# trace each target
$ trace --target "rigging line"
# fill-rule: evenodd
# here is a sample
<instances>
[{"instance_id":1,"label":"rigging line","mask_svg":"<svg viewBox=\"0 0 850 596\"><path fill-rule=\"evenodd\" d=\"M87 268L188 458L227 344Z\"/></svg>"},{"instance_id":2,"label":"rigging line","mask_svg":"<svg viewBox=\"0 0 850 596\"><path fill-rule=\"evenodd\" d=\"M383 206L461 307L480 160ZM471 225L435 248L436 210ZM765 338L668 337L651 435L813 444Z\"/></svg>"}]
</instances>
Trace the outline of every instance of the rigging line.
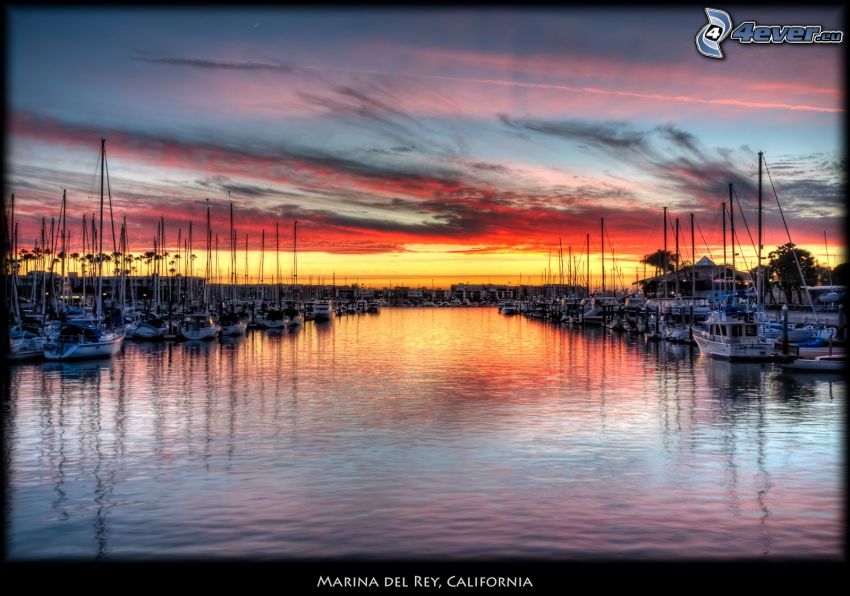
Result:
<instances>
[{"instance_id":1,"label":"rigging line","mask_svg":"<svg viewBox=\"0 0 850 596\"><path fill-rule=\"evenodd\" d=\"M107 189L109 201L110 220L111 222L113 245L113 254L118 252L115 231L114 218L113 214L112 199L110 181L108 169L108 162L107 162L104 153L104 162L106 174Z\"/></svg>"},{"instance_id":2,"label":"rigging line","mask_svg":"<svg viewBox=\"0 0 850 596\"><path fill-rule=\"evenodd\" d=\"M742 218L753 248L755 253L757 251L756 246L751 234L745 215L736 191L733 185L733 194L735 198L739 208L740 213Z\"/></svg>"},{"instance_id":3,"label":"rigging line","mask_svg":"<svg viewBox=\"0 0 850 596\"><path fill-rule=\"evenodd\" d=\"M669 223L669 228L671 233L675 234L675 227L670 214L670 210L668 208L667 213L667 220ZM675 256L678 258L678 255Z\"/></svg>"},{"instance_id":4,"label":"rigging line","mask_svg":"<svg viewBox=\"0 0 850 596\"><path fill-rule=\"evenodd\" d=\"M746 269L746 274L752 284L755 285L755 280L750 269L748 261L744 254L740 252L740 257L744 262ZM734 236L737 241L738 239L737 232ZM733 278L734 280L735 271L733 271ZM738 241L739 245L740 247L740 241Z\"/></svg>"},{"instance_id":5,"label":"rigging line","mask_svg":"<svg viewBox=\"0 0 850 596\"><path fill-rule=\"evenodd\" d=\"M610 235L608 231L607 226L603 226L604 228L605 234L608 239L612 260L612 266L615 273L615 284L617 280L617 269L616 260L613 243L611 242ZM623 286L622 273L619 276L620 285Z\"/></svg>"},{"instance_id":6,"label":"rigging line","mask_svg":"<svg viewBox=\"0 0 850 596\"><path fill-rule=\"evenodd\" d=\"M817 320L817 315L814 303L809 292L808 288L797 254L796 248L792 248L791 252L792 252L802 284L816 320ZM771 175L767 166L766 160L764 160L765 170L767 173L777 204L782 221L790 244L794 244L791 238L790 231L786 222Z\"/></svg>"},{"instance_id":7,"label":"rigging line","mask_svg":"<svg viewBox=\"0 0 850 596\"><path fill-rule=\"evenodd\" d=\"M95 193L95 186L97 182L97 178L98 176L97 172L99 168L101 156L99 154L95 164L93 173L91 179L91 183L87 195L87 199L90 201L95 199L94 195Z\"/></svg>"},{"instance_id":8,"label":"rigging line","mask_svg":"<svg viewBox=\"0 0 850 596\"><path fill-rule=\"evenodd\" d=\"M703 241L706 249L709 255L709 258L714 262L714 258L708 244L702 231L698 221L694 220L697 228Z\"/></svg>"},{"instance_id":9,"label":"rigging line","mask_svg":"<svg viewBox=\"0 0 850 596\"><path fill-rule=\"evenodd\" d=\"M685 257L689 256L691 257L692 265L695 263L695 258L694 254L691 254L690 248L686 244L688 243L684 242L680 248L683 252ZM681 225L682 231L682 235L687 239L687 230L691 229L686 219Z\"/></svg>"}]
</instances>

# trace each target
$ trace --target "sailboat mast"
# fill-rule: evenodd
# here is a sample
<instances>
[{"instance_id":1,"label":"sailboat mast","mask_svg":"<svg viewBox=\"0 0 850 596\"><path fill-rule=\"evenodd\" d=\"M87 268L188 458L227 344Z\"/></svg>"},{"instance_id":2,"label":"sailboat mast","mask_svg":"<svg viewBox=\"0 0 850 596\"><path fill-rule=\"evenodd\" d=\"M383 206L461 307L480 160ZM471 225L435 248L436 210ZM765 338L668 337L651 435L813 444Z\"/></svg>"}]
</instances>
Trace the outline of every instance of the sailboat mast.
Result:
<instances>
[{"instance_id":1,"label":"sailboat mast","mask_svg":"<svg viewBox=\"0 0 850 596\"><path fill-rule=\"evenodd\" d=\"M231 273L230 277L231 287L231 301L235 303L236 297L235 293L236 289L236 240L233 217L233 205L230 201L230 247ZM230 200L230 193L228 190L228 197Z\"/></svg>"},{"instance_id":2,"label":"sailboat mast","mask_svg":"<svg viewBox=\"0 0 850 596\"><path fill-rule=\"evenodd\" d=\"M264 228L261 232L261 250L259 270L258 278L260 291L260 299L263 300L265 299L264 274L264 247L265 241Z\"/></svg>"},{"instance_id":3,"label":"sailboat mast","mask_svg":"<svg viewBox=\"0 0 850 596\"><path fill-rule=\"evenodd\" d=\"M585 254L586 264L586 276L587 292L588 298L590 295L590 277L589 254L589 243L590 245L589 237L589 233L586 233L586 250Z\"/></svg>"},{"instance_id":4,"label":"sailboat mast","mask_svg":"<svg viewBox=\"0 0 850 596\"><path fill-rule=\"evenodd\" d=\"M696 271L695 234L694 214L690 212L690 219L692 247L691 295L691 300L689 316L689 337L692 342L693 340L694 314L694 309L696 297L695 292Z\"/></svg>"},{"instance_id":5,"label":"sailboat mast","mask_svg":"<svg viewBox=\"0 0 850 596\"><path fill-rule=\"evenodd\" d=\"M280 299L280 273L279 250L279 224L280 223L276 222L275 227L275 261L276 265L275 270L275 278L274 282L275 288L275 299L278 300Z\"/></svg>"},{"instance_id":6,"label":"sailboat mast","mask_svg":"<svg viewBox=\"0 0 850 596\"><path fill-rule=\"evenodd\" d=\"M63 305L65 304L66 288L66 270L65 268L67 252L66 235L66 189L63 189L62 208L61 207L60 223L62 236L61 245L61 270L60 295Z\"/></svg>"},{"instance_id":7,"label":"sailboat mast","mask_svg":"<svg viewBox=\"0 0 850 596\"><path fill-rule=\"evenodd\" d=\"M723 243L723 273L722 277L723 283L723 291L726 292L726 282L727 262L726 239L726 205L725 201L721 203L722 211L722 221Z\"/></svg>"},{"instance_id":8,"label":"sailboat mast","mask_svg":"<svg viewBox=\"0 0 850 596\"><path fill-rule=\"evenodd\" d=\"M187 286L188 301L194 308L193 277L193 259L194 255L193 250L193 224L191 220L189 222L189 226L187 244L187 267L188 271Z\"/></svg>"},{"instance_id":9,"label":"sailboat mast","mask_svg":"<svg viewBox=\"0 0 850 596\"><path fill-rule=\"evenodd\" d=\"M297 268L297 219L293 226L293 292L295 291L294 286L297 285L297 275L298 277Z\"/></svg>"},{"instance_id":10,"label":"sailboat mast","mask_svg":"<svg viewBox=\"0 0 850 596\"><path fill-rule=\"evenodd\" d=\"M600 218L600 229L601 251L601 288L603 297L605 294L605 271L604 248L604 218Z\"/></svg>"},{"instance_id":11,"label":"sailboat mast","mask_svg":"<svg viewBox=\"0 0 850 596\"><path fill-rule=\"evenodd\" d=\"M731 250L732 270L731 274L732 282L732 292L735 293L736 289L736 269L735 238L734 217L733 194L733 184L729 183L729 210L730 228Z\"/></svg>"},{"instance_id":12,"label":"sailboat mast","mask_svg":"<svg viewBox=\"0 0 850 596\"><path fill-rule=\"evenodd\" d=\"M101 169L100 192L100 208L98 238L98 274L97 297L96 302L97 306L98 326L102 326L103 314L102 292L103 294L102 277L103 253L103 221L104 199L104 179L105 145L105 138L101 139Z\"/></svg>"},{"instance_id":13,"label":"sailboat mast","mask_svg":"<svg viewBox=\"0 0 850 596\"><path fill-rule=\"evenodd\" d=\"M676 249L675 256L674 265L675 277L675 291L677 295L680 294L679 279L679 218L677 217L675 221L675 251Z\"/></svg>"},{"instance_id":14,"label":"sailboat mast","mask_svg":"<svg viewBox=\"0 0 850 596\"><path fill-rule=\"evenodd\" d=\"M665 299L668 295L667 286L667 271L668 267L667 250L667 208L666 205L663 209L663 234L664 238L663 245L663 270L662 270L664 293Z\"/></svg>"},{"instance_id":15,"label":"sailboat mast","mask_svg":"<svg viewBox=\"0 0 850 596\"><path fill-rule=\"evenodd\" d=\"M564 290L564 275L563 250L562 241L559 236L559 282L560 286L559 291L562 294Z\"/></svg>"},{"instance_id":16,"label":"sailboat mast","mask_svg":"<svg viewBox=\"0 0 850 596\"><path fill-rule=\"evenodd\" d=\"M211 243L212 237L210 217L210 208L209 199L206 199L207 207L206 222L207 226L206 237L206 252L207 250L204 286L204 291L203 295L205 312L208 312L210 295L209 290L209 285L212 275L212 264Z\"/></svg>"},{"instance_id":17,"label":"sailboat mast","mask_svg":"<svg viewBox=\"0 0 850 596\"><path fill-rule=\"evenodd\" d=\"M757 269L757 305L760 306L762 301L763 288L762 269L762 255L763 245L762 241L763 215L762 192L762 171L763 151L758 152L759 165L758 170L758 246Z\"/></svg>"},{"instance_id":18,"label":"sailboat mast","mask_svg":"<svg viewBox=\"0 0 850 596\"><path fill-rule=\"evenodd\" d=\"M831 285L833 284L832 279L832 272L830 267L830 263L828 247L827 241L826 230L823 231L824 238L826 258L827 263L827 267L829 279L829 284Z\"/></svg>"},{"instance_id":19,"label":"sailboat mast","mask_svg":"<svg viewBox=\"0 0 850 596\"><path fill-rule=\"evenodd\" d=\"M691 294L692 300L695 296L695 284L696 272L695 270L696 262L695 245L694 214L692 213L690 214L691 222L692 252L692 273L691 277L692 279L691 290Z\"/></svg>"}]
</instances>

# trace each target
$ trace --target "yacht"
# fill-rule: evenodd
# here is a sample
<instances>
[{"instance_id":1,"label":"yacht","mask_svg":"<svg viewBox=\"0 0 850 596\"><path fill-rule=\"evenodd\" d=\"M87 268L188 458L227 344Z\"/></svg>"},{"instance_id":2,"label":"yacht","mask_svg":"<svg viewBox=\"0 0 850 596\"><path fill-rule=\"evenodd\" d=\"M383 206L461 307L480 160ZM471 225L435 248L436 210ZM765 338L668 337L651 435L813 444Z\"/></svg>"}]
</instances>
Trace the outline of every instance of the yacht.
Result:
<instances>
[{"instance_id":1,"label":"yacht","mask_svg":"<svg viewBox=\"0 0 850 596\"><path fill-rule=\"evenodd\" d=\"M760 335L756 323L748 321L746 317L740 317L735 313L729 313L725 311L713 311L705 322L704 328L694 328L693 338L696 342L701 352L715 359L734 361L768 361L773 359L773 341Z\"/></svg>"},{"instance_id":2,"label":"yacht","mask_svg":"<svg viewBox=\"0 0 850 596\"><path fill-rule=\"evenodd\" d=\"M334 315L333 300L318 300L314 303L313 314L313 319L319 322L331 320Z\"/></svg>"},{"instance_id":3,"label":"yacht","mask_svg":"<svg viewBox=\"0 0 850 596\"><path fill-rule=\"evenodd\" d=\"M603 313L606 306L612 308L618 306L618 301L615 297L609 296L594 296L589 299L582 300L584 311L582 317L583 322L587 325L602 325L603 321Z\"/></svg>"},{"instance_id":4,"label":"yacht","mask_svg":"<svg viewBox=\"0 0 850 596\"><path fill-rule=\"evenodd\" d=\"M519 308L517 304L512 300L506 300L501 308L501 313L504 315L514 315L519 313Z\"/></svg>"}]
</instances>

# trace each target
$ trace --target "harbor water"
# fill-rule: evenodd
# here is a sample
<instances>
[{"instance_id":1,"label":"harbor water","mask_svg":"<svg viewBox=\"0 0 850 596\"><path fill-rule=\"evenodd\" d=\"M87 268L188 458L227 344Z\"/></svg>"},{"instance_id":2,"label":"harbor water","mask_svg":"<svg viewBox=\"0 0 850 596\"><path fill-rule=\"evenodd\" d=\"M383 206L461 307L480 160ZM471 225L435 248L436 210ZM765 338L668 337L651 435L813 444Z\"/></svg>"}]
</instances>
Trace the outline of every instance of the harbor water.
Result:
<instances>
[{"instance_id":1,"label":"harbor water","mask_svg":"<svg viewBox=\"0 0 850 596\"><path fill-rule=\"evenodd\" d=\"M511 557L570 560L619 559L839 558L843 556L843 455L846 385L841 376L786 374L772 364L731 364L708 359L693 349L600 329L575 329L474 308L383 308L379 314L346 315L327 323L308 322L297 332L254 331L234 340L156 344L127 342L115 358L97 361L21 364L10 367L11 394L4 407L7 474L7 557L12 560L51 559L168 560L190 558L283 559L349 557L368 559L481 559Z\"/></svg>"}]
</instances>

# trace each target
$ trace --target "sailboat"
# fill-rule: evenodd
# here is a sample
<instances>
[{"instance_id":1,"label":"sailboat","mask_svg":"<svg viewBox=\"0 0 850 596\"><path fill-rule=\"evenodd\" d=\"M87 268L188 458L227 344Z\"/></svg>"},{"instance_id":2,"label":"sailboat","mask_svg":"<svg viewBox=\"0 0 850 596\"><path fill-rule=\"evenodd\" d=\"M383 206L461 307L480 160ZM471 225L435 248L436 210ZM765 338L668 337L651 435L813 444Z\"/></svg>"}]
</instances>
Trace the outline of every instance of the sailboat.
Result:
<instances>
[{"instance_id":1,"label":"sailboat","mask_svg":"<svg viewBox=\"0 0 850 596\"><path fill-rule=\"evenodd\" d=\"M229 287L231 302L230 309L222 312L219 318L219 323L221 327L221 335L227 337L235 337L245 335L247 331L248 322L245 314L238 313L234 311L236 292L235 280L236 278L236 237L234 225L233 210L233 203L230 201L230 257L231 259L230 288Z\"/></svg>"},{"instance_id":2,"label":"sailboat","mask_svg":"<svg viewBox=\"0 0 850 596\"><path fill-rule=\"evenodd\" d=\"M298 303L293 300L291 304L285 311L289 318L288 325L291 330L297 329L302 325L303 321L302 317L298 308ZM293 259L292 282L293 299L297 282L297 221L295 221L293 227Z\"/></svg>"},{"instance_id":3,"label":"sailboat","mask_svg":"<svg viewBox=\"0 0 850 596\"><path fill-rule=\"evenodd\" d=\"M168 332L169 328L167 321L157 316L153 315L137 323L134 332L134 339L153 341L164 339Z\"/></svg>"},{"instance_id":4,"label":"sailboat","mask_svg":"<svg viewBox=\"0 0 850 596\"><path fill-rule=\"evenodd\" d=\"M761 268L762 216L761 178L763 153L759 152L758 239L758 268L756 284L757 292L757 301L755 313L751 310L749 303L734 292L726 296L720 309L712 311L701 329L694 329L693 338L701 352L713 358L731 361L769 361L774 359L773 353L774 341L768 338L760 331L755 314L762 311L761 299L763 278ZM734 225L732 203L733 190L731 183L729 187L730 203L730 219L732 223L733 255L733 280L734 276Z\"/></svg>"},{"instance_id":5,"label":"sailboat","mask_svg":"<svg viewBox=\"0 0 850 596\"><path fill-rule=\"evenodd\" d=\"M105 139L101 139L100 213L97 294L96 298L97 318L92 322L82 320L68 322L62 325L57 336L44 344L44 357L49 360L62 360L110 357L119 352L123 344L124 333L111 330L104 327L103 282L103 236L105 149Z\"/></svg>"},{"instance_id":6,"label":"sailboat","mask_svg":"<svg viewBox=\"0 0 850 596\"><path fill-rule=\"evenodd\" d=\"M179 332L186 340L212 340L219 334L221 327L214 321L209 312L209 282L212 276L211 263L211 242L210 211L209 202L207 202L207 258L203 299L203 311L187 314L179 326ZM192 247L190 241L190 260Z\"/></svg>"},{"instance_id":7,"label":"sailboat","mask_svg":"<svg viewBox=\"0 0 850 596\"><path fill-rule=\"evenodd\" d=\"M241 318L238 313L230 312L223 312L219 318L219 323L221 327L221 335L224 336L231 337L245 335L247 330L247 320Z\"/></svg>"}]
</instances>

